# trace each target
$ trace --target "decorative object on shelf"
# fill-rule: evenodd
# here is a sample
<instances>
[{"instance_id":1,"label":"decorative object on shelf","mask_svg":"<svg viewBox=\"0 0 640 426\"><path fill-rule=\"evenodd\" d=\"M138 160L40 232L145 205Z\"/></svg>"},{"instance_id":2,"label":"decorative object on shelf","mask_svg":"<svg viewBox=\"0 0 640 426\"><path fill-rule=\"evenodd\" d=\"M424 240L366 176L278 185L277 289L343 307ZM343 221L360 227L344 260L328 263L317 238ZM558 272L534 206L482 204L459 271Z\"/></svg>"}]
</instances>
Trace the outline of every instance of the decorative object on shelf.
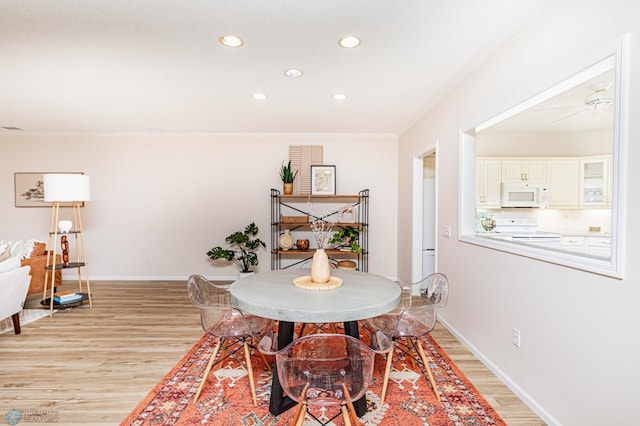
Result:
<instances>
[{"instance_id":1,"label":"decorative object on shelf","mask_svg":"<svg viewBox=\"0 0 640 426\"><path fill-rule=\"evenodd\" d=\"M58 222L58 226L59 228L61 233L68 233L71 229L73 225L73 222L70 220L61 220Z\"/></svg>"},{"instance_id":2,"label":"decorative object on shelf","mask_svg":"<svg viewBox=\"0 0 640 426\"><path fill-rule=\"evenodd\" d=\"M237 231L225 238L225 242L236 249L224 249L219 246L213 248L207 252L207 256L212 260L223 259L231 262L239 268L241 273L250 272L251 266L258 266L258 257L256 250L261 246L266 248L266 244L258 238L253 238L258 234L259 228L253 222L247 226L243 231Z\"/></svg>"},{"instance_id":3,"label":"decorative object on shelf","mask_svg":"<svg viewBox=\"0 0 640 426\"><path fill-rule=\"evenodd\" d=\"M349 205L343 207L339 209L337 217L338 217L338 222L343 223L356 223L357 221L358 213L357 206Z\"/></svg>"},{"instance_id":4,"label":"decorative object on shelf","mask_svg":"<svg viewBox=\"0 0 640 426\"><path fill-rule=\"evenodd\" d=\"M287 216L281 215L280 218L280 222L285 223L308 223L309 221L309 215L299 216Z\"/></svg>"},{"instance_id":5,"label":"decorative object on shelf","mask_svg":"<svg viewBox=\"0 0 640 426\"><path fill-rule=\"evenodd\" d=\"M299 171L299 174L297 178L294 182L294 193L299 194L311 194L311 176L310 171L312 165L319 165L323 164L323 145L291 145L289 148L289 159L291 160L293 172Z\"/></svg>"},{"instance_id":6,"label":"decorative object on shelf","mask_svg":"<svg viewBox=\"0 0 640 426\"><path fill-rule=\"evenodd\" d=\"M53 250L47 252L47 264L46 269L50 270L51 274L46 273L43 294L43 300L46 295L49 281L49 275L51 276L51 287L48 301L50 308L50 316L53 316L54 298L54 279L56 271L56 262L57 240L59 221L59 210L63 203L71 203L73 221L76 225L76 232L75 236L77 261L73 263L66 263L67 267L71 266L84 269L87 289L86 297L89 301L89 306L92 307L92 300L89 276L86 259L85 242L80 208L84 206L84 202L90 201L90 176L79 173L52 173L43 175L44 195L44 201L52 203L52 209L50 225L50 234L49 246L53 246ZM78 277L79 293L83 293L83 286L80 271ZM68 240L63 235L64 240L67 244L63 244L63 253L66 247L68 257ZM78 238L81 244L78 248ZM83 255L80 260L80 251ZM85 300L84 296L81 301Z\"/></svg>"},{"instance_id":7,"label":"decorative object on shelf","mask_svg":"<svg viewBox=\"0 0 640 426\"><path fill-rule=\"evenodd\" d=\"M336 266L338 269L347 270L356 270L357 266L357 265L354 261L348 260L342 260L337 262Z\"/></svg>"},{"instance_id":8,"label":"decorative object on shelf","mask_svg":"<svg viewBox=\"0 0 640 426\"><path fill-rule=\"evenodd\" d=\"M280 176L283 183L283 191L285 195L291 195L293 192L293 184L294 180L298 173L298 170L293 174L291 167L291 162L290 159L287 165L282 164L280 171Z\"/></svg>"},{"instance_id":9,"label":"decorative object on shelf","mask_svg":"<svg viewBox=\"0 0 640 426\"><path fill-rule=\"evenodd\" d=\"M336 167L333 165L312 165L311 168L312 190L311 194L328 195L336 195Z\"/></svg>"},{"instance_id":10,"label":"decorative object on shelf","mask_svg":"<svg viewBox=\"0 0 640 426\"><path fill-rule=\"evenodd\" d=\"M62 259L63 263L63 267L65 268L69 267L69 243L66 236L63 235L61 238Z\"/></svg>"},{"instance_id":11,"label":"decorative object on shelf","mask_svg":"<svg viewBox=\"0 0 640 426\"><path fill-rule=\"evenodd\" d=\"M63 292L58 292L54 293L54 302L60 304L64 303L68 303L80 300L84 297L81 293L77 293L69 291L61 291Z\"/></svg>"},{"instance_id":12,"label":"decorative object on shelf","mask_svg":"<svg viewBox=\"0 0 640 426\"><path fill-rule=\"evenodd\" d=\"M298 250L306 250L310 247L309 246L310 243L308 239L298 239L295 244Z\"/></svg>"},{"instance_id":13,"label":"decorative object on shelf","mask_svg":"<svg viewBox=\"0 0 640 426\"><path fill-rule=\"evenodd\" d=\"M347 226L345 227L339 227L337 232L332 236L329 242L331 244L339 244L338 248L339 247L344 247L348 248L352 252L362 253L362 249L359 244L360 229L355 227Z\"/></svg>"},{"instance_id":14,"label":"decorative object on shelf","mask_svg":"<svg viewBox=\"0 0 640 426\"><path fill-rule=\"evenodd\" d=\"M294 243L293 238L290 233L290 229L285 229L283 234L279 237L278 243L280 248L285 251L290 249L293 247Z\"/></svg>"}]
</instances>

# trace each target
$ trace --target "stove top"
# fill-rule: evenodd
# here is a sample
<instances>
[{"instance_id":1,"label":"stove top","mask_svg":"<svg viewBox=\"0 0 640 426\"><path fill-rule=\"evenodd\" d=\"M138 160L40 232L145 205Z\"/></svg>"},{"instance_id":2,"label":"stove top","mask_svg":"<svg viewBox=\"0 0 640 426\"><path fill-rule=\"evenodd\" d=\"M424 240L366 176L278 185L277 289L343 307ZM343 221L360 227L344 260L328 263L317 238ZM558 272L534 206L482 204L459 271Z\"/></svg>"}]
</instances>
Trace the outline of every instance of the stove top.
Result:
<instances>
[{"instance_id":1,"label":"stove top","mask_svg":"<svg viewBox=\"0 0 640 426\"><path fill-rule=\"evenodd\" d=\"M537 231L537 220L533 217L495 217L496 225L494 229L494 232L505 235L510 235L513 240L543 240L547 241L554 240L560 240L561 236L560 234L547 232L541 232Z\"/></svg>"}]
</instances>

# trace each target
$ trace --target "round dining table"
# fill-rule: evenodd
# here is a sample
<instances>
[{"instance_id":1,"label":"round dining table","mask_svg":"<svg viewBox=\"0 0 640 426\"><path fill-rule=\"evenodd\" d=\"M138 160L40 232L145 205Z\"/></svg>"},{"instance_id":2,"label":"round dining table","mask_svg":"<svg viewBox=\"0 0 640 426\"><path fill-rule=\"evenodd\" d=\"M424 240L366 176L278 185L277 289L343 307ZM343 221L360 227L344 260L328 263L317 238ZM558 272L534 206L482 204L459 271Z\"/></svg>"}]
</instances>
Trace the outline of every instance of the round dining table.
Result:
<instances>
[{"instance_id":1,"label":"round dining table","mask_svg":"<svg viewBox=\"0 0 640 426\"><path fill-rule=\"evenodd\" d=\"M359 338L358 320L369 318L389 312L397 306L400 300L401 289L393 280L374 274L348 270L332 269L331 276L342 279L342 286L329 290L308 290L294 285L294 279L310 275L310 269L290 268L281 270L258 273L236 281L230 287L231 304L242 311L255 315L279 321L278 330L278 346L280 350L293 341L295 323L326 323L343 322L346 334ZM273 374L270 404L270 412L276 416L295 405L294 401L284 395L275 370ZM357 415L362 416L366 411L366 398L353 402Z\"/></svg>"}]
</instances>

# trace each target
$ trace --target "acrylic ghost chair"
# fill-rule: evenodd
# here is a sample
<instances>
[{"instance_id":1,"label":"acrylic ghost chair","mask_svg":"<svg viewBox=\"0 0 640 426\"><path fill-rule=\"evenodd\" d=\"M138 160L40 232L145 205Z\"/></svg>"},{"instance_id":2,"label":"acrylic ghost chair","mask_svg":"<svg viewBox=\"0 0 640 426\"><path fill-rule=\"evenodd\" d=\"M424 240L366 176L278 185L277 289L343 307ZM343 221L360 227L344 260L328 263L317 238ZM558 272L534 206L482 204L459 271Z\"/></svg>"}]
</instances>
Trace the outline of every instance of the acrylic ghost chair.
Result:
<instances>
[{"instance_id":1,"label":"acrylic ghost chair","mask_svg":"<svg viewBox=\"0 0 640 426\"><path fill-rule=\"evenodd\" d=\"M342 334L312 334L298 338L281 350L276 350L277 340L272 333L265 334L258 347L262 353L275 356L277 374L285 394L298 403L292 424L302 425L307 413L321 425L329 424L342 413L344 425L359 424L352 402L362 398L371 382L376 352L383 355L392 349L392 342L384 333L373 332L371 347L351 336ZM340 407L339 411L330 419L321 419L309 411L309 407Z\"/></svg>"},{"instance_id":2,"label":"acrylic ghost chair","mask_svg":"<svg viewBox=\"0 0 640 426\"><path fill-rule=\"evenodd\" d=\"M257 406L257 400L251 360L251 349L253 339L259 339L268 332L273 330L275 324L273 320L259 317L242 312L230 305L229 290L230 284L221 284L213 283L199 275L192 275L188 280L188 288L189 296L193 305L200 309L202 327L208 333L217 338L217 342L193 400L197 401L221 348L225 351L225 356L217 362L220 363L223 359L234 355L237 350L244 349L245 360L253 403ZM235 342L242 343L239 347L231 350ZM266 365L270 368L264 357L261 353Z\"/></svg>"},{"instance_id":3,"label":"acrylic ghost chair","mask_svg":"<svg viewBox=\"0 0 640 426\"><path fill-rule=\"evenodd\" d=\"M396 349L404 353L411 358L412 362L419 361L423 366L438 401L440 401L440 396L431 370L421 342L420 338L431 332L436 324L438 309L446 305L448 297L448 279L443 273L432 273L420 281L409 285L400 284L402 289L401 302L395 310L390 313L361 321L363 326L369 332L381 331L391 337L394 343L392 349L388 352L381 396L381 402L384 403L394 354Z\"/></svg>"}]
</instances>

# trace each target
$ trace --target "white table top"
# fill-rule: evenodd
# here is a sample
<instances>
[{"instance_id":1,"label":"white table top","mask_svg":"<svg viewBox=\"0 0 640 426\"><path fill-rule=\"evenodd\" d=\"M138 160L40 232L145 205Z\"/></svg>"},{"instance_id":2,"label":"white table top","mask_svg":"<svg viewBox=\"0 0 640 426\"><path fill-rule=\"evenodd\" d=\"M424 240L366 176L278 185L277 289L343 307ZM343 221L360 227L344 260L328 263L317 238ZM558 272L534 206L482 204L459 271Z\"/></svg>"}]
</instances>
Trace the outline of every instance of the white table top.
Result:
<instances>
[{"instance_id":1,"label":"white table top","mask_svg":"<svg viewBox=\"0 0 640 426\"><path fill-rule=\"evenodd\" d=\"M309 275L309 269L289 269L257 273L253 275L236 281L231 285L230 292L231 303L241 310L262 317L291 322L336 322L355 321L387 313L396 307L400 299L401 289L394 281L378 275L346 270L332 269L331 275L342 278L344 282L342 286L336 289L323 291L304 290L294 286L293 279L300 276Z\"/></svg>"}]
</instances>

